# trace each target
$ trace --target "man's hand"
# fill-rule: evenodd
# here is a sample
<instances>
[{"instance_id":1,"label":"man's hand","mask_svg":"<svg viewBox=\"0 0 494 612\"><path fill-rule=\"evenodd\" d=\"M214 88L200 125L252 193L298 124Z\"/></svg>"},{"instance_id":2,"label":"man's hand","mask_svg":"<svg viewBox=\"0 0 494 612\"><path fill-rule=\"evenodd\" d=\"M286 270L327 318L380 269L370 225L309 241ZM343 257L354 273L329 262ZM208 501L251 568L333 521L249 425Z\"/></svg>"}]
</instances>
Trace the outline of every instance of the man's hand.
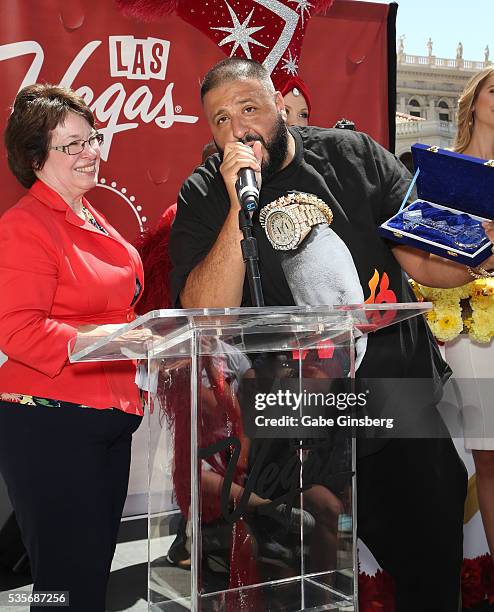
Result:
<instances>
[{"instance_id":1,"label":"man's hand","mask_svg":"<svg viewBox=\"0 0 494 612\"><path fill-rule=\"evenodd\" d=\"M262 154L261 143L257 141L252 144L252 147L239 142L231 142L226 144L222 163L220 169L230 200L232 206L240 207L235 187L239 171L243 168L252 168L256 173L258 184L260 187L260 178Z\"/></svg>"},{"instance_id":2,"label":"man's hand","mask_svg":"<svg viewBox=\"0 0 494 612\"><path fill-rule=\"evenodd\" d=\"M239 214L240 206L235 187L239 171L243 168L252 168L255 172L260 187L261 160L263 155L261 142L255 141L250 147L239 142L226 143L222 162L220 169L230 200L230 210L214 245L206 257L192 270L180 295L181 304L185 308L214 308L237 307L241 304L245 270L240 244L242 236L239 226Z\"/></svg>"}]
</instances>

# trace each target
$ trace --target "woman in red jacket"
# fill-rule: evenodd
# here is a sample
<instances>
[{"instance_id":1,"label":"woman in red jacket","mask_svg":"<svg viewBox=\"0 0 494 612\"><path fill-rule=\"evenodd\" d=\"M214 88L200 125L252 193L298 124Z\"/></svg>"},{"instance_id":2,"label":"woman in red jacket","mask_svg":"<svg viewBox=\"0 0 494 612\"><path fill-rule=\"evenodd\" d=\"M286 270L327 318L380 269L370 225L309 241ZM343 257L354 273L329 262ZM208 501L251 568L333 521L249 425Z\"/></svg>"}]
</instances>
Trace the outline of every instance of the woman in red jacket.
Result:
<instances>
[{"instance_id":1,"label":"woman in red jacket","mask_svg":"<svg viewBox=\"0 0 494 612\"><path fill-rule=\"evenodd\" d=\"M132 434L142 419L141 399L135 381L135 366L131 361L69 364L67 347L79 332L106 323L126 323L134 319L134 306L143 288L143 268L137 252L87 201L83 195L97 184L103 135L95 131L93 114L83 100L70 90L49 85L30 85L19 92L4 135L10 169L29 192L0 218L0 349L7 358L0 368L0 466L30 559L35 591L69 591L70 610L84 612L104 612L107 583L128 483Z\"/></svg>"}]
</instances>

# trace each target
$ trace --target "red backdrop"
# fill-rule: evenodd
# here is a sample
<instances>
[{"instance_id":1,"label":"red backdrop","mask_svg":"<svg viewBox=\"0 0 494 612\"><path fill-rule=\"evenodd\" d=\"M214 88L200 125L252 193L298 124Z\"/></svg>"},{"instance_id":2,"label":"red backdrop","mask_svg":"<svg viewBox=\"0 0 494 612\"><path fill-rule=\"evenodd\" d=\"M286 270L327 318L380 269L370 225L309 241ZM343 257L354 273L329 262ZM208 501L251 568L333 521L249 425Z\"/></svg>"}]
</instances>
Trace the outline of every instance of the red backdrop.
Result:
<instances>
[{"instance_id":1,"label":"red backdrop","mask_svg":"<svg viewBox=\"0 0 494 612\"><path fill-rule=\"evenodd\" d=\"M128 239L133 239L141 229L154 224L164 209L174 202L181 183L200 160L202 145L211 139L207 125L202 116L199 95L199 82L210 67L225 56L215 45L191 26L172 16L160 23L144 24L125 19L108 0L39 0L35 3L18 0L0 0L2 19L0 23L0 119L3 130L12 101L20 87L38 81L64 84L79 91L90 105L105 136L99 186L88 197ZM312 124L330 126L341 117L349 118L384 145L388 144L387 5L349 0L336 0L326 16L313 17L308 25L299 73L306 81L312 93ZM0 158L0 179L2 187L0 214L22 195L23 189L10 174L3 151Z\"/></svg>"}]
</instances>

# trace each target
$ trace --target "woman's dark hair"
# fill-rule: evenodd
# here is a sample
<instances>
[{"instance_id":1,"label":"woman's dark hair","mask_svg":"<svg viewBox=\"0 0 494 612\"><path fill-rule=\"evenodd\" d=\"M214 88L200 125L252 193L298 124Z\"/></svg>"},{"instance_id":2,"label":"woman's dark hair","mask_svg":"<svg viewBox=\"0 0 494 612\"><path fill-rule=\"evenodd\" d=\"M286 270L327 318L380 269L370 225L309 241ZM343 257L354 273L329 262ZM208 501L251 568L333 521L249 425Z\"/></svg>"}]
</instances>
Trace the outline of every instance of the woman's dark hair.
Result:
<instances>
[{"instance_id":1,"label":"woman's dark hair","mask_svg":"<svg viewBox=\"0 0 494 612\"><path fill-rule=\"evenodd\" d=\"M69 89L48 84L34 84L25 87L18 93L14 102L12 113L8 120L4 136L5 145L7 150L7 158L10 169L21 184L28 188L32 186L36 179L35 170L41 170L47 158L51 141L51 133L59 124L63 124L68 113L72 112L81 116L93 127L95 122L93 114L82 98Z\"/></svg>"}]
</instances>

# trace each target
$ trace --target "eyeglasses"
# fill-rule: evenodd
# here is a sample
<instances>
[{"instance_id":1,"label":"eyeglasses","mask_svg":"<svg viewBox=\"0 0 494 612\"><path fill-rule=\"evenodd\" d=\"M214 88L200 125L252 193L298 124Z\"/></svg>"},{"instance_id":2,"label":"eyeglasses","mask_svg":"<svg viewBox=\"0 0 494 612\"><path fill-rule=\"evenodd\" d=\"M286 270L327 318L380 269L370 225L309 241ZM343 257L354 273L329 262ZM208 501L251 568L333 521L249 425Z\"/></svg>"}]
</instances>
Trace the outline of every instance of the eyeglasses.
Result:
<instances>
[{"instance_id":1,"label":"eyeglasses","mask_svg":"<svg viewBox=\"0 0 494 612\"><path fill-rule=\"evenodd\" d=\"M93 149L99 147L103 143L104 139L104 135L101 133L96 133L91 136L86 140L79 140L72 142L67 145L57 146L53 146L49 149L57 150L69 155L76 155L80 153L85 149L86 143Z\"/></svg>"}]
</instances>

